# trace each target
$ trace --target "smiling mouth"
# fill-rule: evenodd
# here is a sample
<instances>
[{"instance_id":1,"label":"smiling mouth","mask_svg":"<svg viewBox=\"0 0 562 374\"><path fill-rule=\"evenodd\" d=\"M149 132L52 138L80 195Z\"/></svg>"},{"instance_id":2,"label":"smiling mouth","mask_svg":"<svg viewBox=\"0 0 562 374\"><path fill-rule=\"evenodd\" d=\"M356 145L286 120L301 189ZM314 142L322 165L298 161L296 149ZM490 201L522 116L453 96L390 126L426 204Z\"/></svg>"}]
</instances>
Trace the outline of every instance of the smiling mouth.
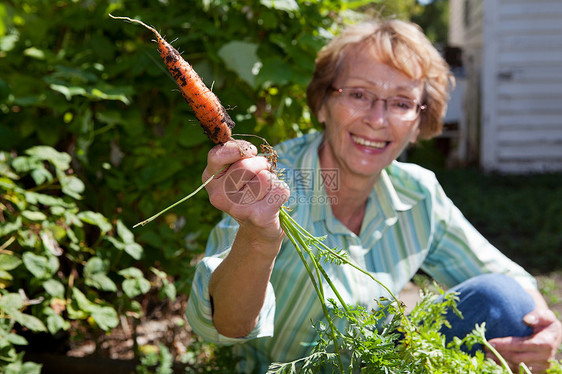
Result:
<instances>
[{"instance_id":1,"label":"smiling mouth","mask_svg":"<svg viewBox=\"0 0 562 374\"><path fill-rule=\"evenodd\" d=\"M351 135L352 140L356 143L360 145L372 148L379 149L386 147L389 142L377 141L372 141L353 135Z\"/></svg>"}]
</instances>

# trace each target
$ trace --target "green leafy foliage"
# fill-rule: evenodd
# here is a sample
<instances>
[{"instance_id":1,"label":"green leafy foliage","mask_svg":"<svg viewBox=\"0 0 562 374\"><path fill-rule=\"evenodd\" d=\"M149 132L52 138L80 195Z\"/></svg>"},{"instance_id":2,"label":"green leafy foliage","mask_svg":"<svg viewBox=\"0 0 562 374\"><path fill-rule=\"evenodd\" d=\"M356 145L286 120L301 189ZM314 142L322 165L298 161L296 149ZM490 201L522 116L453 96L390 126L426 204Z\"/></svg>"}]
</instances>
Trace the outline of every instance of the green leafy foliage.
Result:
<instances>
[{"instance_id":1,"label":"green leafy foliage","mask_svg":"<svg viewBox=\"0 0 562 374\"><path fill-rule=\"evenodd\" d=\"M305 103L305 86L311 76L317 51L337 31L342 20L338 12L371 2L334 0L328 1L180 1L176 0L131 2L102 0L57 1L16 0L0 4L0 110L0 149L22 152L36 145L50 146L68 155L62 159L52 158L60 166L72 163L73 176L55 175L66 195L78 200L83 212L76 218L107 233L105 221L117 222L119 235L108 237L111 243L138 261L144 272L154 264L172 277L179 292L188 293L193 271L190 265L202 251L211 228L221 215L209 205L205 194L200 194L155 222L134 232L138 245L129 243L122 227L129 227L185 196L199 185L207 154L211 146L158 55L152 34L141 27L110 19L108 13L134 17L154 26L178 49L219 97L237 124L234 133L250 133L265 136L271 144L316 128ZM47 182L48 173L22 158L13 167L18 173L30 168L37 183ZM44 217L39 212L28 212L21 216L40 222ZM103 282L104 287L112 287L97 270L93 282Z\"/></svg>"},{"instance_id":2,"label":"green leafy foliage","mask_svg":"<svg viewBox=\"0 0 562 374\"><path fill-rule=\"evenodd\" d=\"M203 250L206 238L220 213L210 207L203 193L149 225L132 233L128 228L197 188L210 144L162 64L148 30L109 19L107 13L132 16L156 27L187 59L219 97L237 123L235 133L259 134L272 143L318 128L305 105L305 87L312 73L317 50L338 30L344 18L360 19L363 13L394 12L405 18L408 9L421 10L413 1L383 1L384 8L365 0L206 1L153 0L126 2L122 0L81 0L69 1L13 0L0 3L0 150L0 170L0 367L7 373L39 372L39 365L23 362L14 347L28 343L17 331L19 327L52 333L70 328L71 321L107 332L118 324L118 314L138 315L142 307L133 299L147 292L155 278L159 284L160 296L173 300L178 293L189 293L194 264ZM391 363L397 353L388 348L396 335L349 330L342 335L342 345L366 358L372 366ZM167 349L163 345L142 363L145 367L160 363L159 372L169 372L171 365ZM339 316L370 324L374 317L361 310L350 309ZM334 362L334 353L318 351L314 354L325 363ZM183 359L190 363L209 346L200 346ZM213 372L230 372L226 365L231 359L215 363ZM365 338L362 346L354 338L360 333Z\"/></svg>"},{"instance_id":3,"label":"green leafy foliage","mask_svg":"<svg viewBox=\"0 0 562 374\"><path fill-rule=\"evenodd\" d=\"M341 251L327 247L323 242L323 238L312 236L282 209L279 214L281 225L300 257L314 287L323 310L326 322L316 322L315 328L319 336L311 355L290 362L270 364L268 374L313 373L327 369L332 372L353 373L358 371L370 373L505 373L512 374L510 367L496 349L486 341L484 324L476 326L472 333L461 339L456 337L448 343L441 331L444 326L451 327L445 317L450 310L462 317L456 305L458 295L443 290L435 283L436 294L426 292L410 314L406 315L405 307L388 288L372 275L351 262ZM321 260L351 267L367 276L384 288L390 295L392 299L380 298L378 308L370 312L363 307L346 304L332 281L321 265ZM475 344L481 344L490 350L503 365L498 365L479 350L473 355L467 354ZM337 298L326 301L324 295L324 281ZM553 362L547 373L559 373L562 361ZM530 373L529 368L521 362L519 373ZM336 326L336 320L343 320L344 332ZM310 260L310 265L305 257L305 253Z\"/></svg>"},{"instance_id":4,"label":"green leafy foliage","mask_svg":"<svg viewBox=\"0 0 562 374\"><path fill-rule=\"evenodd\" d=\"M35 370L37 366L22 364L14 346L27 345L28 341L17 333L21 331L46 332L52 334L69 329L72 323L84 323L87 328L109 331L119 325L118 315L138 311L139 307L134 298L148 292L152 285L144 276L142 271L132 266L143 254L143 250L120 220L111 222L100 213L80 209L78 205L84 186L70 168L71 157L48 146L35 146L20 155L0 151L0 337L0 371L9 372L13 366L19 370Z\"/></svg>"},{"instance_id":5,"label":"green leafy foliage","mask_svg":"<svg viewBox=\"0 0 562 374\"><path fill-rule=\"evenodd\" d=\"M138 317L142 306L135 300L149 289L150 282L158 282L161 296L173 300L178 293L188 294L196 261L204 249L205 240L221 213L211 208L204 194L200 194L155 222L131 232L130 227L198 187L210 145L160 59L150 31L108 18L109 13L134 17L154 26L177 48L218 95L237 123L235 132L259 134L274 143L316 128L305 104L305 86L311 75L317 51L338 29L342 19L338 12L362 5L369 1L209 1L147 0L133 3L120 0L86 0L68 1L14 0L0 3L0 150L4 150L0 164L1 223L0 228L0 277L5 295L23 288L27 298L20 313L40 319L44 326L25 320L6 319L5 333L9 334L23 322L52 334L69 329L70 323L80 323L89 328L109 331L117 324L120 313ZM13 338L9 347L8 365L19 365L13 345L24 341Z\"/></svg>"}]
</instances>

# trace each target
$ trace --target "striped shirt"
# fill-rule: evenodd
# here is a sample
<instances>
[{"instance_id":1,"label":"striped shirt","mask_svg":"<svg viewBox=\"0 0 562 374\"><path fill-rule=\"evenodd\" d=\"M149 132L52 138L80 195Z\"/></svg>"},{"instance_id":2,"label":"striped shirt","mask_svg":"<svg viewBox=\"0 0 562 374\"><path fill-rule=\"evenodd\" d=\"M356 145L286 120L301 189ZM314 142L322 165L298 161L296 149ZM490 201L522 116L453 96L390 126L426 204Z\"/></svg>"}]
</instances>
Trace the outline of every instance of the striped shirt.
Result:
<instances>
[{"instance_id":1,"label":"striped shirt","mask_svg":"<svg viewBox=\"0 0 562 374\"><path fill-rule=\"evenodd\" d=\"M537 288L534 278L492 246L464 217L445 194L432 172L412 164L394 162L382 172L368 198L366 211L359 236L352 232L334 217L331 210L331 201L324 188L329 183L337 189L338 170L319 169L318 147L322 140L322 133L318 132L284 142L275 147L279 155L278 168L285 168L285 180L291 188L291 197L287 204L294 219L316 237L327 235L325 242L331 248L344 248L354 263L371 273L396 295L420 268L445 287L450 287L482 273L504 273L513 277L526 288ZM237 231L237 222L226 216L214 229L209 238L205 258L198 264L186 313L192 329L206 340L219 344L232 344L236 354L243 357L240 367L241 372L265 373L270 362L285 362L306 356L318 337L311 323L325 321L319 301L299 256L287 238L283 243L271 276L266 298L256 327L248 336L241 338L229 338L219 334L212 323L212 315L208 286L211 273L228 253ZM389 296L384 289L365 275L348 266L325 263L324 268L346 302L376 309L378 297ZM334 298L329 287L325 285L326 298Z\"/></svg>"}]
</instances>

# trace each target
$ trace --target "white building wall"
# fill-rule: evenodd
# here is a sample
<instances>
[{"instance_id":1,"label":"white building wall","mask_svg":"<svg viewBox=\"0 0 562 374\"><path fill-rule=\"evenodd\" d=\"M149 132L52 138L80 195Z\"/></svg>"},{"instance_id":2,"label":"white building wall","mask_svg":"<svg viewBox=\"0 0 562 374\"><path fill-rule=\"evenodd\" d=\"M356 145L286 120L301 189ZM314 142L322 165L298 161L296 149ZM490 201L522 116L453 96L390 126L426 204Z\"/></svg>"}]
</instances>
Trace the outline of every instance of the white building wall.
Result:
<instances>
[{"instance_id":1,"label":"white building wall","mask_svg":"<svg viewBox=\"0 0 562 374\"><path fill-rule=\"evenodd\" d=\"M483 0L483 36L481 69L482 95L482 104L480 156L481 164L485 169L513 173L562 170L562 0Z\"/></svg>"}]
</instances>

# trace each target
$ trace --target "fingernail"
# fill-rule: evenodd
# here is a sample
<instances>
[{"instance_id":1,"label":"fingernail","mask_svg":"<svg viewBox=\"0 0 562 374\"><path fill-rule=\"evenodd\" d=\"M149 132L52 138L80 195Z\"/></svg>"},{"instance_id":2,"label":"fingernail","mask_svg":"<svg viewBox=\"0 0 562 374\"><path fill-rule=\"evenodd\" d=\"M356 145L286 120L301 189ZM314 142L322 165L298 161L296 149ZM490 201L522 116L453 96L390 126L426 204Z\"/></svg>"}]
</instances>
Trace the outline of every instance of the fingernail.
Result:
<instances>
[{"instance_id":1,"label":"fingernail","mask_svg":"<svg viewBox=\"0 0 562 374\"><path fill-rule=\"evenodd\" d=\"M526 322L528 324L533 324L537 323L538 320L536 315L532 314L529 314L524 317L524 322Z\"/></svg>"}]
</instances>

